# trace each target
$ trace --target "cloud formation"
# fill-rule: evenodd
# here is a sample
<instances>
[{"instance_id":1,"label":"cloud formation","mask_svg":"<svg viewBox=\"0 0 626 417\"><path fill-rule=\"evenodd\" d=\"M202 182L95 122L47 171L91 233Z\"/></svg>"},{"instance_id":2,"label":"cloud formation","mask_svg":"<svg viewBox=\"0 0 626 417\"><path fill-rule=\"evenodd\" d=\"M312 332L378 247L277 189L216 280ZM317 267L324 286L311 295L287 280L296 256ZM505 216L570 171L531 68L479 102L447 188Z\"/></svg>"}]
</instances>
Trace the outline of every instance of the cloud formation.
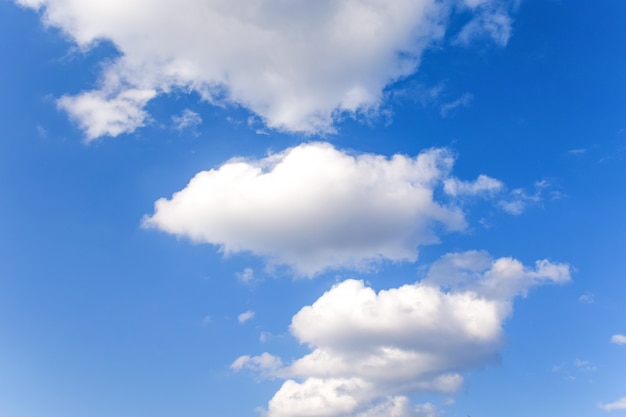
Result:
<instances>
[{"instance_id":1,"label":"cloud formation","mask_svg":"<svg viewBox=\"0 0 626 417\"><path fill-rule=\"evenodd\" d=\"M61 98L58 104L76 120L88 139L131 132L145 123L147 115L143 108L147 101L159 94L166 94L174 90L195 91L207 102L243 106L260 116L268 127L281 130L310 133L334 132L334 119L343 114L371 113L381 105L384 87L417 71L424 48L444 37L448 16L460 7L476 16L458 35L459 43L468 44L485 34L504 46L510 35L510 21L503 1L407 0L279 1L231 2L220 0L136 0L131 3L123 0L15 0L18 4L39 10L45 24L59 28L82 49L88 49L103 39L114 43L120 55L104 67L97 89Z\"/></svg>"},{"instance_id":2,"label":"cloud formation","mask_svg":"<svg viewBox=\"0 0 626 417\"><path fill-rule=\"evenodd\" d=\"M496 179L484 175L480 175L475 181L463 181L456 178L449 178L444 181L444 191L448 194L455 197L458 196L471 196L492 195L501 191L505 188L503 183Z\"/></svg>"},{"instance_id":3,"label":"cloud formation","mask_svg":"<svg viewBox=\"0 0 626 417\"><path fill-rule=\"evenodd\" d=\"M200 242L218 245L225 254L248 252L267 258L270 266L286 265L300 276L312 276L328 269L348 268L369 269L381 260L400 261L416 261L419 246L438 242L438 230L460 231L466 227L464 215L453 202L443 203L435 201L435 192L449 176L455 158L446 149L430 149L414 157L395 155L390 158L372 154L352 155L336 149L328 143L308 143L256 160L234 159L215 169L198 173L186 187L168 199L162 198L155 203L154 214L144 218L143 225Z\"/></svg>"},{"instance_id":4,"label":"cloud formation","mask_svg":"<svg viewBox=\"0 0 626 417\"><path fill-rule=\"evenodd\" d=\"M189 109L184 109L182 113L179 115L172 116L172 121L174 125L174 128L180 132L182 132L187 129L190 129L193 135L195 136L199 135L196 129L203 121L199 114Z\"/></svg>"},{"instance_id":5,"label":"cloud formation","mask_svg":"<svg viewBox=\"0 0 626 417\"><path fill-rule=\"evenodd\" d=\"M250 310L247 311L242 313L238 315L238 321L241 325L242 324L250 320L255 317L255 312Z\"/></svg>"},{"instance_id":6,"label":"cloud formation","mask_svg":"<svg viewBox=\"0 0 626 417\"><path fill-rule=\"evenodd\" d=\"M614 334L611 338L611 343L621 345L626 345L626 336L625 336L621 334Z\"/></svg>"},{"instance_id":7,"label":"cloud formation","mask_svg":"<svg viewBox=\"0 0 626 417\"><path fill-rule=\"evenodd\" d=\"M610 403L600 403L599 402L598 407L606 411L625 410L626 410L626 397L623 397L618 400Z\"/></svg>"},{"instance_id":8,"label":"cloud formation","mask_svg":"<svg viewBox=\"0 0 626 417\"><path fill-rule=\"evenodd\" d=\"M472 251L446 255L433 264L426 278L417 283L376 292L361 281L350 279L335 285L310 306L302 308L292 319L290 330L300 343L308 345L312 352L286 366L275 370L272 375L287 379L268 404L268 417L341 416L369 415L372 410L393 408L396 403L409 393L425 391L455 392L462 384L464 371L483 366L496 358L501 345L503 321L511 314L514 297L525 296L530 288L548 283L564 283L570 280L570 266L544 260L536 262L535 267L526 267L513 258L492 259L486 252ZM240 357L233 364L234 368L254 367L266 353L258 357ZM277 364L277 359L263 361Z\"/></svg>"}]
</instances>

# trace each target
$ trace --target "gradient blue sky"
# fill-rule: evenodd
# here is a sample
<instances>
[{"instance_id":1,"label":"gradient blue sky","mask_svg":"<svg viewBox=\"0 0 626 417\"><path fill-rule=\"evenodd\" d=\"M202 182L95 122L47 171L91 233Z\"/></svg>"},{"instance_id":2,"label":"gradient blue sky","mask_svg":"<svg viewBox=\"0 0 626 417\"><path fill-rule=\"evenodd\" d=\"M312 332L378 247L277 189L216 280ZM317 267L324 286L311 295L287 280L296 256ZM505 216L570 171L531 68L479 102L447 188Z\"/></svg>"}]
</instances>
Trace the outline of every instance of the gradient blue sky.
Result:
<instances>
[{"instance_id":1,"label":"gradient blue sky","mask_svg":"<svg viewBox=\"0 0 626 417\"><path fill-rule=\"evenodd\" d=\"M0 402L0 417L242 417L266 414L270 417L555 416L589 417L626 414L626 192L626 4L621 1L493 0L399 1L390 15L384 1L307 2L252 2L232 7L220 1L136 1L0 0ZM432 162L431 172L418 163L420 156ZM202 171L206 182L189 182ZM424 17L420 4L436 12ZM215 18L206 26L198 16Z\"/></svg>"}]
</instances>

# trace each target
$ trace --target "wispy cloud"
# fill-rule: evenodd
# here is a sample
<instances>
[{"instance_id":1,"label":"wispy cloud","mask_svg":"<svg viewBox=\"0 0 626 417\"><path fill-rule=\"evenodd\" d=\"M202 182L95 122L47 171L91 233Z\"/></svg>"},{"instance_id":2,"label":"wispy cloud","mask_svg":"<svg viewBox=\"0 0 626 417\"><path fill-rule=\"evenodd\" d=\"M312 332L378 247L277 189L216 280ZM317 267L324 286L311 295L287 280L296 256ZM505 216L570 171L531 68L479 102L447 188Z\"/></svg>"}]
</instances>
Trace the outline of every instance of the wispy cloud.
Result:
<instances>
[{"instance_id":1,"label":"wispy cloud","mask_svg":"<svg viewBox=\"0 0 626 417\"><path fill-rule=\"evenodd\" d=\"M500 46L506 46L512 34L512 20L510 16L504 9L494 8L491 2L480 1L479 13L468 23L464 26L456 38L456 43L461 45L468 46L477 41L485 39L490 39Z\"/></svg>"},{"instance_id":2,"label":"wispy cloud","mask_svg":"<svg viewBox=\"0 0 626 417\"><path fill-rule=\"evenodd\" d=\"M465 181L455 178L451 178L444 181L444 191L448 194L454 196L491 196L501 191L505 188L503 182L485 175L480 175L475 181Z\"/></svg>"},{"instance_id":3,"label":"wispy cloud","mask_svg":"<svg viewBox=\"0 0 626 417\"><path fill-rule=\"evenodd\" d=\"M241 325L242 324L250 320L255 317L255 312L251 310L249 310L245 312L238 315L238 321Z\"/></svg>"},{"instance_id":4,"label":"wispy cloud","mask_svg":"<svg viewBox=\"0 0 626 417\"><path fill-rule=\"evenodd\" d=\"M626 410L626 397L622 397L616 401L609 403L598 403L598 407L606 411L625 410Z\"/></svg>"},{"instance_id":5,"label":"wispy cloud","mask_svg":"<svg viewBox=\"0 0 626 417\"><path fill-rule=\"evenodd\" d=\"M172 121L175 129L181 132L185 130L190 130L194 136L198 136L199 134L196 129L203 121L199 114L189 109L184 109L180 115L172 116Z\"/></svg>"},{"instance_id":6,"label":"wispy cloud","mask_svg":"<svg viewBox=\"0 0 626 417\"><path fill-rule=\"evenodd\" d=\"M575 367L581 370L589 372L593 372L597 371L598 368L590 362L585 360L577 359L574 362Z\"/></svg>"},{"instance_id":7,"label":"wispy cloud","mask_svg":"<svg viewBox=\"0 0 626 417\"><path fill-rule=\"evenodd\" d=\"M462 107L467 107L473 102L474 96L469 93L465 93L460 97L452 102L444 103L440 108L440 113L442 117L446 117L455 109Z\"/></svg>"},{"instance_id":8,"label":"wispy cloud","mask_svg":"<svg viewBox=\"0 0 626 417\"><path fill-rule=\"evenodd\" d=\"M525 212L528 207L539 205L543 200L546 193L550 188L551 184L545 180L535 182L534 187L534 191L530 193L521 188L517 188L510 191L508 195L501 200L498 204L504 211L512 215L519 215ZM559 199L563 197L563 195L557 191L553 191L549 194L552 199Z\"/></svg>"},{"instance_id":9,"label":"wispy cloud","mask_svg":"<svg viewBox=\"0 0 626 417\"><path fill-rule=\"evenodd\" d=\"M592 293L586 292L579 297L579 301L582 303L587 304L594 304L595 302L595 297Z\"/></svg>"},{"instance_id":10,"label":"wispy cloud","mask_svg":"<svg viewBox=\"0 0 626 417\"><path fill-rule=\"evenodd\" d=\"M626 336L621 334L614 334L611 338L611 343L621 345L626 345Z\"/></svg>"},{"instance_id":11,"label":"wispy cloud","mask_svg":"<svg viewBox=\"0 0 626 417\"><path fill-rule=\"evenodd\" d=\"M252 283L255 279L254 270L251 268L247 267L242 271L235 274L238 280L242 282L247 284Z\"/></svg>"}]
</instances>

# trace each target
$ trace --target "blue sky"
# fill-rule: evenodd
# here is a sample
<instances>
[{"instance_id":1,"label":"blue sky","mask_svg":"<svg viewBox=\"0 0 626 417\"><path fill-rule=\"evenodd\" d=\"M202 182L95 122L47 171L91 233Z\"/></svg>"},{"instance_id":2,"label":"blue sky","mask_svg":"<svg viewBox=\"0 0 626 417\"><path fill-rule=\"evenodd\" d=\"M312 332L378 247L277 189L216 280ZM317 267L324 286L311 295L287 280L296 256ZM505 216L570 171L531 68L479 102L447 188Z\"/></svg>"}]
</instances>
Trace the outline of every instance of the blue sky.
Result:
<instances>
[{"instance_id":1,"label":"blue sky","mask_svg":"<svg viewBox=\"0 0 626 417\"><path fill-rule=\"evenodd\" d=\"M238 4L210 0L140 1L0 0L0 189L0 415L12 417L259 416L276 417L593 416L626 414L625 194L621 185L626 177L626 5L619 1L592 2L479 0L361 1L261 1Z\"/></svg>"}]
</instances>

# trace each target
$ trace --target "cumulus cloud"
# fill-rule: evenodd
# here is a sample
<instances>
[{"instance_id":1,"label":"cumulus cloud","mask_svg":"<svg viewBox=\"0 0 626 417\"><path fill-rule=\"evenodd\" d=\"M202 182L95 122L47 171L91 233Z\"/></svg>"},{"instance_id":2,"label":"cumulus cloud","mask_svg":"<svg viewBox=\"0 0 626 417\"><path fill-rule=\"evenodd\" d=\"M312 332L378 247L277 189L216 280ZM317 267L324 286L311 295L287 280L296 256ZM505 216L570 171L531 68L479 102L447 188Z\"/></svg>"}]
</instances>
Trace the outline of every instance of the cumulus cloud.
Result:
<instances>
[{"instance_id":1,"label":"cumulus cloud","mask_svg":"<svg viewBox=\"0 0 626 417\"><path fill-rule=\"evenodd\" d=\"M142 109L147 101L156 95L178 90L197 93L207 102L243 106L260 116L269 128L309 133L332 132L334 120L343 113L371 113L381 105L384 88L394 81L416 72L424 49L444 37L449 16L460 3L456 0L409 0L279 1L231 2L220 0L136 0L131 3L123 0L15 0L18 4L39 10L46 25L59 28L82 49L88 49L101 40L108 40L118 49L119 55L104 67L98 89L62 99L61 105L79 124L89 139L105 135L113 136L132 131L143 124L147 115ZM470 13L477 15L457 37L464 44L485 34L503 46L510 35L510 19L504 9L493 6L503 1L490 0L470 3ZM143 91L141 100L125 100L128 93Z\"/></svg>"},{"instance_id":2,"label":"cumulus cloud","mask_svg":"<svg viewBox=\"0 0 626 417\"><path fill-rule=\"evenodd\" d=\"M303 308L292 318L290 330L300 343L305 344L311 349L310 353L275 371L272 375L287 379L268 404L268 417L379 415L377 410L400 410L393 414L389 411L386 415L415 415L417 410L398 405L407 393L428 391L455 392L462 384L464 371L483 366L497 357L503 338L502 322L511 314L514 297L525 296L529 288L548 283L564 283L570 280L570 266L545 260L536 262L535 267L528 267L511 258L492 259L486 252L472 251L463 253L449 254L433 264L427 276L420 282L377 292L360 281L352 279L336 284L311 305Z\"/></svg>"},{"instance_id":3,"label":"cumulus cloud","mask_svg":"<svg viewBox=\"0 0 626 417\"><path fill-rule=\"evenodd\" d=\"M611 337L611 343L617 344L620 345L625 345L626 343L626 336L625 336L621 334L616 334Z\"/></svg>"},{"instance_id":4,"label":"cumulus cloud","mask_svg":"<svg viewBox=\"0 0 626 417\"><path fill-rule=\"evenodd\" d=\"M420 245L436 243L439 229L461 231L466 225L463 213L453 203L445 204L435 201L434 192L449 177L454 159L446 149L430 149L414 157L398 155L388 158L380 155L364 154L355 156L339 150L326 143L308 143L256 160L234 159L215 169L198 173L184 189L174 194L170 199L162 198L155 203L154 214L144 218L143 225L201 242L218 245L225 254L247 251L265 257L271 265L287 265L301 276L311 276L328 269L346 268L367 269L384 259L394 261L415 261Z\"/></svg>"},{"instance_id":5,"label":"cumulus cloud","mask_svg":"<svg viewBox=\"0 0 626 417\"><path fill-rule=\"evenodd\" d=\"M626 397L623 397L618 400L614 402L608 403L600 403L599 402L598 407L606 411L622 410L626 410Z\"/></svg>"}]
</instances>

